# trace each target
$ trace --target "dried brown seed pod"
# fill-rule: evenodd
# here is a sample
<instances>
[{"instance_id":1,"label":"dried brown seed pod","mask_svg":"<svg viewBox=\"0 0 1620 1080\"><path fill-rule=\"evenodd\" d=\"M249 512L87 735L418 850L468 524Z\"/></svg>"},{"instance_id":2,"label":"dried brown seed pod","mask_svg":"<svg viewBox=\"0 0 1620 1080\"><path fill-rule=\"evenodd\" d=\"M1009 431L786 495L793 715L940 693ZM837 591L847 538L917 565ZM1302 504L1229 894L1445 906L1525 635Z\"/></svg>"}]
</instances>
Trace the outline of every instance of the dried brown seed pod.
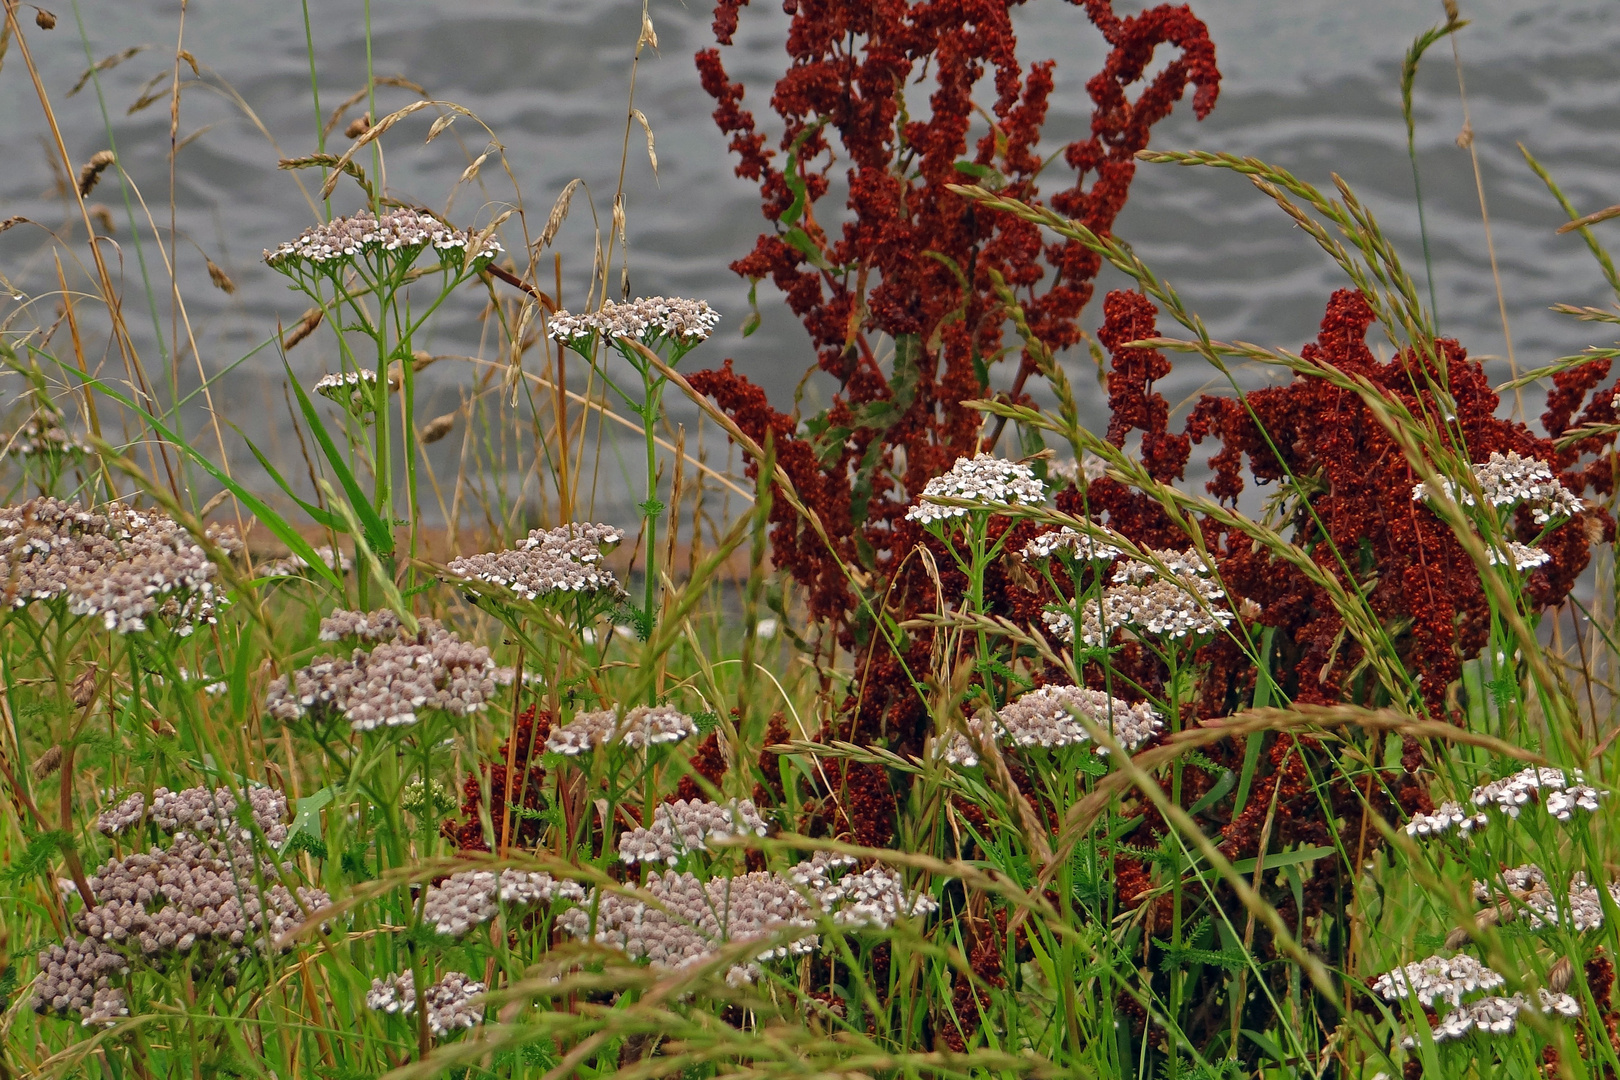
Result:
<instances>
[{"instance_id":1,"label":"dried brown seed pod","mask_svg":"<svg viewBox=\"0 0 1620 1080\"><path fill-rule=\"evenodd\" d=\"M210 259L205 258L207 268L212 284L228 295L234 294L236 287L234 282L225 271Z\"/></svg>"},{"instance_id":2,"label":"dried brown seed pod","mask_svg":"<svg viewBox=\"0 0 1620 1080\"><path fill-rule=\"evenodd\" d=\"M368 113L350 122L345 131L345 136L350 139L355 139L362 135L373 125L371 115Z\"/></svg>"},{"instance_id":3,"label":"dried brown seed pod","mask_svg":"<svg viewBox=\"0 0 1620 1080\"><path fill-rule=\"evenodd\" d=\"M1549 971L1547 979L1547 988L1555 993L1562 993L1566 991L1571 981L1574 971L1573 963L1567 955L1559 958Z\"/></svg>"},{"instance_id":4,"label":"dried brown seed pod","mask_svg":"<svg viewBox=\"0 0 1620 1080\"><path fill-rule=\"evenodd\" d=\"M320 324L324 316L324 312L322 308L317 307L307 310L299 322L283 336L282 345L284 349L290 349L308 337Z\"/></svg>"},{"instance_id":5,"label":"dried brown seed pod","mask_svg":"<svg viewBox=\"0 0 1620 1080\"><path fill-rule=\"evenodd\" d=\"M76 678L71 690L71 698L76 707L83 708L89 705L94 698L96 689L95 682L98 672L95 665L91 665Z\"/></svg>"},{"instance_id":6,"label":"dried brown seed pod","mask_svg":"<svg viewBox=\"0 0 1620 1080\"><path fill-rule=\"evenodd\" d=\"M456 413L448 413L437 417L428 422L422 429L420 439L423 444L432 444L442 439L452 431L456 420Z\"/></svg>"},{"instance_id":7,"label":"dried brown seed pod","mask_svg":"<svg viewBox=\"0 0 1620 1080\"><path fill-rule=\"evenodd\" d=\"M57 23L57 17L52 13L42 8L36 8L36 12L35 21L37 26L43 30L49 30L54 29Z\"/></svg>"},{"instance_id":8,"label":"dried brown seed pod","mask_svg":"<svg viewBox=\"0 0 1620 1080\"><path fill-rule=\"evenodd\" d=\"M78 180L78 192L81 197L88 195L98 181L102 172L115 161L113 153L109 150L102 150L93 155L82 168Z\"/></svg>"},{"instance_id":9,"label":"dried brown seed pod","mask_svg":"<svg viewBox=\"0 0 1620 1080\"><path fill-rule=\"evenodd\" d=\"M1454 951L1471 940L1472 934L1468 928L1460 926L1453 929L1448 933L1444 946L1447 951ZM1477 925L1482 928L1493 926L1502 921L1503 909L1499 905L1479 911L1475 917ZM1511 907L1507 912L1511 918Z\"/></svg>"},{"instance_id":10,"label":"dried brown seed pod","mask_svg":"<svg viewBox=\"0 0 1620 1080\"><path fill-rule=\"evenodd\" d=\"M53 745L44 752L33 764L31 770L34 779L42 781L54 773L59 767L64 756L60 745Z\"/></svg>"}]
</instances>

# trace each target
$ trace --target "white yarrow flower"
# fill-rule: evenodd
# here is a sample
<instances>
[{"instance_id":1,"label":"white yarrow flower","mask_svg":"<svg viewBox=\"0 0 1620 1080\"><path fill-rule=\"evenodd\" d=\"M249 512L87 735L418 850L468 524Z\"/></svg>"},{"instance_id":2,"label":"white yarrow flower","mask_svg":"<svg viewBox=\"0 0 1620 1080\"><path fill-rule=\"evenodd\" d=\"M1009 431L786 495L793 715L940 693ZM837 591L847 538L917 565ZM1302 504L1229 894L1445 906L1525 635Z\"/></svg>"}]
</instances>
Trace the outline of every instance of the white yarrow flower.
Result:
<instances>
[{"instance_id":1,"label":"white yarrow flower","mask_svg":"<svg viewBox=\"0 0 1620 1080\"><path fill-rule=\"evenodd\" d=\"M947 474L928 481L918 502L908 510L906 518L923 524L965 517L969 511L966 507L942 505L937 501L945 498L974 502L988 506L1000 504L1040 505L1045 500L1045 488L1028 466L1021 463L981 453L970 459L961 456Z\"/></svg>"}]
</instances>

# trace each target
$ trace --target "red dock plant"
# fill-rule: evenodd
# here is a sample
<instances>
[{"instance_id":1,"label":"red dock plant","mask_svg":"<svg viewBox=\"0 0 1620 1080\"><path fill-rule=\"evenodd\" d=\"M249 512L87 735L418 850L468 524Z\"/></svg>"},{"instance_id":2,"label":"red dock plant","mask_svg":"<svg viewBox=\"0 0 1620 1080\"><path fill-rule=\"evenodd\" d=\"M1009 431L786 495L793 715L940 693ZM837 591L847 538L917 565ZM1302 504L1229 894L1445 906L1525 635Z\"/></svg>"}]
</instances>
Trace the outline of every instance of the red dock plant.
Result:
<instances>
[{"instance_id":1,"label":"red dock plant","mask_svg":"<svg viewBox=\"0 0 1620 1080\"><path fill-rule=\"evenodd\" d=\"M769 98L783 125L774 150L744 102L745 87L729 80L718 48L696 55L703 86L717 102L715 121L730 138L738 175L759 183L768 230L732 268L757 284L769 277L811 334L820 368L840 382L831 407L803 423L770 407L763 393L728 366L690 379L760 442L772 432L778 462L830 530L831 550L779 499L772 516L773 559L804 587L810 611L845 649L864 650L873 632L870 614L888 604L904 615L933 607L933 585L917 562L904 559L922 534L903 515L925 484L979 441L980 415L963 403L989 394L991 365L1007 357L1005 289L1018 298L1031 332L1053 350L1075 345L1100 260L1075 241L1044 242L1038 228L1009 214L977 208L947 187L974 178L1026 202L1039 202L1037 180L1048 163L1038 146L1053 84L1053 61L1021 64L1007 0L789 0L788 69ZM1090 136L1061 150L1073 184L1050 196L1051 206L1106 236L1123 205L1149 131L1190 88L1199 118L1215 105L1220 78L1207 28L1186 6L1163 5L1120 18L1108 0L1084 0L1081 8L1112 49L1102 69L1086 85L1094 105ZM924 719L898 665L927 657L928 635L918 635L902 655L874 655L844 735L864 741L885 730L913 751L920 748ZM719 44L729 46L747 0L720 0L713 25ZM1019 399L1035 358L1023 350L1009 396ZM1147 71L1162 45L1175 51L1151 78ZM844 195L844 214L829 209L825 199L836 190Z\"/></svg>"}]
</instances>

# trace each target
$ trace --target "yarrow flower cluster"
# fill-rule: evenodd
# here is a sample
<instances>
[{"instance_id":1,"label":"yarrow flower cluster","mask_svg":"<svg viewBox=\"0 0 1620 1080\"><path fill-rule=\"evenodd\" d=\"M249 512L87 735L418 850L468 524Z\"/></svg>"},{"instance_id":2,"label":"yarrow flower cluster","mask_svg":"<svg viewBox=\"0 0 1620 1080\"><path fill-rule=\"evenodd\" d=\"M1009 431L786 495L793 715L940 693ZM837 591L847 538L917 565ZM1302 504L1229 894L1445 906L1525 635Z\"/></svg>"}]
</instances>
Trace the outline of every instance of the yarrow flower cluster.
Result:
<instances>
[{"instance_id":1,"label":"yarrow flower cluster","mask_svg":"<svg viewBox=\"0 0 1620 1080\"><path fill-rule=\"evenodd\" d=\"M184 637L198 626L212 624L227 600L216 588L217 568L202 547L172 519L156 511L140 511L118 502L95 512L48 496L0 510L0 590L14 609L37 601L65 600L69 613L99 619L108 631L127 633L145 630L153 617L167 624ZM232 554L242 547L234 532L225 527L208 527L208 540Z\"/></svg>"},{"instance_id":2,"label":"yarrow flower cluster","mask_svg":"<svg viewBox=\"0 0 1620 1080\"><path fill-rule=\"evenodd\" d=\"M129 962L120 951L89 939L70 939L63 943L49 946L38 954L39 974L32 1005L35 1012L65 1017L71 1012L78 1012L83 1026L109 1026L130 1014L124 989L112 985L112 980L129 972Z\"/></svg>"},{"instance_id":3,"label":"yarrow flower cluster","mask_svg":"<svg viewBox=\"0 0 1620 1080\"><path fill-rule=\"evenodd\" d=\"M556 926L575 937L620 949L633 959L646 960L656 968L677 969L703 962L724 944L759 940L762 946L749 962L728 969L727 982L738 986L755 981L759 973L757 962L811 951L817 945L815 910L797 887L774 873L760 872L702 881L690 873L652 873L644 888L654 898L654 904L616 893L590 894L580 905L558 915ZM764 944L778 935L786 935L786 943ZM595 927L592 933L592 906L595 910Z\"/></svg>"},{"instance_id":4,"label":"yarrow flower cluster","mask_svg":"<svg viewBox=\"0 0 1620 1080\"><path fill-rule=\"evenodd\" d=\"M557 879L543 871L524 871L508 868L498 874L492 871L465 871L451 875L439 884L430 886L423 903L423 921L445 936L459 937L493 918L502 904L515 908L527 908L562 900L582 902L586 896L584 888L571 880Z\"/></svg>"},{"instance_id":5,"label":"yarrow flower cluster","mask_svg":"<svg viewBox=\"0 0 1620 1080\"><path fill-rule=\"evenodd\" d=\"M1049 461L1047 468L1048 475L1074 487L1081 488L1106 476L1107 463L1100 456L1084 451L1078 460L1073 458Z\"/></svg>"},{"instance_id":6,"label":"yarrow flower cluster","mask_svg":"<svg viewBox=\"0 0 1620 1080\"><path fill-rule=\"evenodd\" d=\"M1546 525L1556 518L1572 518L1583 512L1584 506L1579 498L1562 485L1545 462L1510 451L1492 453L1486 462L1473 464L1471 468L1487 503L1499 509L1525 504L1530 507L1532 519L1537 525ZM1451 499L1464 506L1474 506L1474 495L1452 479L1443 479L1442 483ZM1421 482L1413 487L1413 501L1426 501L1433 496L1426 483Z\"/></svg>"},{"instance_id":7,"label":"yarrow flower cluster","mask_svg":"<svg viewBox=\"0 0 1620 1080\"><path fill-rule=\"evenodd\" d=\"M1505 778L1474 787L1469 797L1472 810L1455 801L1444 802L1435 812L1414 815L1404 827L1408 835L1421 838L1444 835L1454 830L1465 837L1489 824L1491 819L1486 811L1495 811L1516 820L1526 806L1537 803L1557 821L1569 822L1577 811L1595 814L1605 793L1587 783L1579 769L1569 774L1558 768L1530 766Z\"/></svg>"},{"instance_id":8,"label":"yarrow flower cluster","mask_svg":"<svg viewBox=\"0 0 1620 1080\"><path fill-rule=\"evenodd\" d=\"M322 636L350 629L363 640L372 640L374 628L366 621L376 616L383 628L392 624L396 635L369 651L356 648L349 658L322 656L307 666L273 680L266 695L266 713L289 724L305 717L342 716L356 732L417 723L419 711L430 709L461 717L483 709L496 692L496 669L487 647L471 645L430 620L423 620L419 632L413 637L389 615L337 612L331 629L323 622Z\"/></svg>"},{"instance_id":9,"label":"yarrow flower cluster","mask_svg":"<svg viewBox=\"0 0 1620 1080\"><path fill-rule=\"evenodd\" d=\"M142 792L133 793L116 806L98 815L97 829L105 835L119 835L149 820L163 832L220 837L243 844L251 843L255 833L238 819L238 799L230 789L222 787L211 790L204 786L175 791L160 786L154 792L149 812ZM284 794L264 786L250 786L246 791L250 815L267 842L278 848L285 843L288 831L285 822L287 804Z\"/></svg>"},{"instance_id":10,"label":"yarrow flower cluster","mask_svg":"<svg viewBox=\"0 0 1620 1080\"><path fill-rule=\"evenodd\" d=\"M0 438L0 459L9 454L21 457L63 458L76 457L86 452L87 448L81 440L64 426L61 414L53 407L41 406L10 438Z\"/></svg>"},{"instance_id":11,"label":"yarrow flower cluster","mask_svg":"<svg viewBox=\"0 0 1620 1080\"><path fill-rule=\"evenodd\" d=\"M1545 873L1536 864L1525 864L1515 868L1505 869L1493 881L1474 881L1473 894L1477 901L1495 904L1496 918L1508 922L1522 917L1533 931L1550 926L1567 925L1579 932L1601 928L1604 921L1602 900L1598 888L1590 884L1584 873L1578 871L1572 876L1567 896L1562 902L1549 886ZM1611 898L1620 905L1620 882L1609 882L1608 889Z\"/></svg>"},{"instance_id":12,"label":"yarrow flower cluster","mask_svg":"<svg viewBox=\"0 0 1620 1080\"><path fill-rule=\"evenodd\" d=\"M707 851L709 840L721 841L748 835L765 836L769 828L751 800L745 799L725 804L685 799L656 805L653 810L651 826L628 830L619 836L619 858L626 863L661 861L672 866L695 851Z\"/></svg>"},{"instance_id":13,"label":"yarrow flower cluster","mask_svg":"<svg viewBox=\"0 0 1620 1080\"><path fill-rule=\"evenodd\" d=\"M578 756L613 741L635 748L678 742L697 733L696 721L671 705L634 707L626 712L621 720L616 710L608 709L581 712L568 723L552 731L546 743L547 751L568 756Z\"/></svg>"},{"instance_id":14,"label":"yarrow flower cluster","mask_svg":"<svg viewBox=\"0 0 1620 1080\"><path fill-rule=\"evenodd\" d=\"M86 881L96 905L73 912L69 921L83 937L47 947L39 956L41 976L36 985L34 1009L59 1015L78 1010L84 1024L110 1024L129 1013L124 990L114 983L139 963L164 968L181 958L199 973L218 972L227 986L235 981L238 966L249 950L273 948L276 939L331 903L325 891L306 887L291 889L281 882L296 869L264 856L253 842L253 832L236 820L237 799L227 790L199 787L176 792L158 788L148 815L143 798L135 794L99 819L102 831L119 832L145 820L175 834L169 845L109 860ZM255 822L272 843L285 838L285 798L267 788L249 788L247 797Z\"/></svg>"},{"instance_id":15,"label":"yarrow flower cluster","mask_svg":"<svg viewBox=\"0 0 1620 1080\"><path fill-rule=\"evenodd\" d=\"M1546 551L1531 545L1509 540L1504 551L1494 546L1488 548L1487 552L1490 565L1509 565L1519 571L1534 569L1551 561L1551 555Z\"/></svg>"},{"instance_id":16,"label":"yarrow flower cluster","mask_svg":"<svg viewBox=\"0 0 1620 1080\"><path fill-rule=\"evenodd\" d=\"M626 302L605 301L598 311L580 314L558 311L547 319L550 338L571 346L587 348L595 335L601 334L612 340L624 336L652 347L665 339L687 349L707 339L718 325L721 316L705 301L657 296Z\"/></svg>"},{"instance_id":17,"label":"yarrow flower cluster","mask_svg":"<svg viewBox=\"0 0 1620 1080\"><path fill-rule=\"evenodd\" d=\"M316 393L338 404L352 414L361 415L372 411L375 400L374 396L377 379L376 373L369 368L325 374L312 386Z\"/></svg>"},{"instance_id":18,"label":"yarrow flower cluster","mask_svg":"<svg viewBox=\"0 0 1620 1080\"><path fill-rule=\"evenodd\" d=\"M834 923L842 926L888 929L898 917L925 917L937 910L937 902L928 895L907 890L899 873L888 866L875 865L859 873L847 875L817 890L816 899L822 909L830 913Z\"/></svg>"},{"instance_id":19,"label":"yarrow flower cluster","mask_svg":"<svg viewBox=\"0 0 1620 1080\"><path fill-rule=\"evenodd\" d=\"M1460 954L1453 957L1431 956L1378 976L1372 988L1390 1002L1413 996L1426 1008L1441 1000L1456 1007L1464 995L1505 985L1505 978L1470 955Z\"/></svg>"},{"instance_id":20,"label":"yarrow flower cluster","mask_svg":"<svg viewBox=\"0 0 1620 1080\"><path fill-rule=\"evenodd\" d=\"M1448 1012L1432 1030L1436 1043L1460 1039L1472 1031L1488 1034L1506 1034L1514 1031L1519 1015L1527 1013L1574 1018L1581 1014L1580 1004L1571 994L1540 988L1537 992L1537 1005L1532 1005L1523 993L1506 996L1489 996L1462 1005ZM1416 1046L1415 1038L1408 1036L1401 1041L1404 1048L1411 1049Z\"/></svg>"},{"instance_id":21,"label":"yarrow flower cluster","mask_svg":"<svg viewBox=\"0 0 1620 1080\"><path fill-rule=\"evenodd\" d=\"M1455 829L1464 837L1476 829L1485 827L1490 820L1484 813L1470 813L1458 802L1446 801L1432 813L1420 813L1413 816L1403 827L1409 836L1420 838L1442 835Z\"/></svg>"},{"instance_id":22,"label":"yarrow flower cluster","mask_svg":"<svg viewBox=\"0 0 1620 1080\"><path fill-rule=\"evenodd\" d=\"M1462 954L1450 957L1432 956L1379 976L1371 986L1388 1002L1413 997L1426 1010L1440 1002L1452 1007L1433 1024L1432 1033L1437 1043L1461 1038L1472 1031L1490 1034L1505 1034L1514 1030L1518 1016L1526 1012L1573 1017L1580 1015L1580 1005L1570 994L1539 988L1534 1004L1523 994L1485 996L1464 1003L1465 996L1505 986L1505 978L1470 955ZM1416 1039L1408 1034L1401 1042L1408 1050L1416 1045Z\"/></svg>"},{"instance_id":23,"label":"yarrow flower cluster","mask_svg":"<svg viewBox=\"0 0 1620 1080\"><path fill-rule=\"evenodd\" d=\"M327 642L351 640L373 643L410 639L412 635L397 612L392 609L387 608L364 612L336 609L320 621L318 632L319 640ZM434 635L442 629L438 621L428 618L418 620L418 635Z\"/></svg>"},{"instance_id":24,"label":"yarrow flower cluster","mask_svg":"<svg viewBox=\"0 0 1620 1080\"><path fill-rule=\"evenodd\" d=\"M1475 788L1469 799L1476 807L1497 809L1511 818L1518 817L1523 807L1540 797L1545 810L1559 821L1568 821L1576 808L1589 813L1598 811L1601 792L1585 782L1584 776L1577 770L1571 778L1561 769L1532 766L1510 776Z\"/></svg>"},{"instance_id":25,"label":"yarrow flower cluster","mask_svg":"<svg viewBox=\"0 0 1620 1080\"><path fill-rule=\"evenodd\" d=\"M926 916L938 908L931 896L907 891L898 873L881 865L834 881L835 875L856 863L851 857L820 851L785 875L763 871L702 881L690 873L652 873L644 887L656 903L619 894L590 892L576 907L558 915L557 926L579 939L592 937L591 910L595 907L594 941L623 950L634 959L644 959L656 967L675 969L702 962L727 943L758 941L764 946L748 961L728 968L726 980L735 987L758 979L761 961L811 952L820 942L814 929L819 916L829 916L835 923L852 928L887 928L900 916Z\"/></svg>"},{"instance_id":26,"label":"yarrow flower cluster","mask_svg":"<svg viewBox=\"0 0 1620 1080\"><path fill-rule=\"evenodd\" d=\"M1058 611L1043 612L1042 618L1049 631L1068 644L1078 642L1086 648L1106 648L1114 630L1124 626L1144 634L1174 640L1217 632L1232 623L1234 615L1226 606L1222 589L1210 576L1210 570L1195 553L1156 549L1150 553L1154 561L1127 560L1113 573L1112 584L1099 595L1081 603L1081 625L1077 634L1072 614Z\"/></svg>"},{"instance_id":27,"label":"yarrow flower cluster","mask_svg":"<svg viewBox=\"0 0 1620 1080\"><path fill-rule=\"evenodd\" d=\"M928 481L917 503L908 510L906 519L924 524L964 517L970 512L967 507L942 505L937 500L947 498L974 502L986 505L1001 504L1040 505L1045 499L1045 488L1028 465L979 452L974 458L959 457L949 472Z\"/></svg>"},{"instance_id":28,"label":"yarrow flower cluster","mask_svg":"<svg viewBox=\"0 0 1620 1080\"><path fill-rule=\"evenodd\" d=\"M488 262L503 249L494 236L469 229L459 230L415 209L397 208L379 217L366 210L310 227L296 239L264 252L265 261L273 268L291 273L303 265L321 268L338 267L358 259L379 262L391 256L402 257L407 264L429 246L447 263L469 269Z\"/></svg>"},{"instance_id":29,"label":"yarrow flower cluster","mask_svg":"<svg viewBox=\"0 0 1620 1080\"><path fill-rule=\"evenodd\" d=\"M625 536L622 531L610 525L574 523L551 529L536 529L514 549L460 557L447 564L446 572L449 577L495 585L529 602L541 597L604 594L615 598L623 595L623 587L603 563L604 552L617 546Z\"/></svg>"},{"instance_id":30,"label":"yarrow flower cluster","mask_svg":"<svg viewBox=\"0 0 1620 1080\"><path fill-rule=\"evenodd\" d=\"M1147 703L1130 703L1091 688L1053 685L1036 689L1007 704L998 712L991 732L996 741L1023 748L1040 747L1049 749L1089 743L1091 739L1079 717L1110 731L1127 752L1132 752L1163 729L1162 717ZM969 738L959 733L946 743L940 755L947 763L970 768L978 764L978 752ZM1096 754L1108 754L1108 748L1099 745L1095 749ZM980 730L974 721L974 734Z\"/></svg>"},{"instance_id":31,"label":"yarrow flower cluster","mask_svg":"<svg viewBox=\"0 0 1620 1080\"><path fill-rule=\"evenodd\" d=\"M483 1021L483 1009L473 1001L488 990L484 984L463 973L451 972L429 987L425 994L429 1032L437 1039L458 1030L469 1029ZM416 997L413 973L409 970L374 979L365 1003L369 1009L393 1015L409 1016L415 1013Z\"/></svg>"},{"instance_id":32,"label":"yarrow flower cluster","mask_svg":"<svg viewBox=\"0 0 1620 1080\"><path fill-rule=\"evenodd\" d=\"M1068 526L1063 526L1058 529L1040 534L1025 544L1021 551L1022 556L1027 562L1050 558L1062 552L1079 561L1112 562L1124 554L1122 550L1089 534L1080 532Z\"/></svg>"}]
</instances>

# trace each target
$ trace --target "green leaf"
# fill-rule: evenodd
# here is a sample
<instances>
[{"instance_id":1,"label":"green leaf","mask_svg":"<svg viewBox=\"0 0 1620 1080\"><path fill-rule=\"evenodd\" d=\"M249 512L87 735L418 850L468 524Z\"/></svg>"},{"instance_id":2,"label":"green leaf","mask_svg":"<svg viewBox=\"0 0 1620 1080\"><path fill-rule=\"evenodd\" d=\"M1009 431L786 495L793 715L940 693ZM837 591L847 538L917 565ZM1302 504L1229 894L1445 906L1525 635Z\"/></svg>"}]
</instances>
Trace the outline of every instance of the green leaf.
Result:
<instances>
[{"instance_id":1,"label":"green leaf","mask_svg":"<svg viewBox=\"0 0 1620 1080\"><path fill-rule=\"evenodd\" d=\"M334 571L316 555L312 546L277 513L186 442L151 413L104 383L67 365L61 365L64 371L140 416L169 444L193 460L231 493L253 517L260 521L295 554L304 559L312 569L338 588L343 584Z\"/></svg>"},{"instance_id":2,"label":"green leaf","mask_svg":"<svg viewBox=\"0 0 1620 1080\"><path fill-rule=\"evenodd\" d=\"M338 513L346 519L348 527L346 531L354 537L356 562L365 564L372 573L389 606L398 614L403 624L412 634L418 630L417 620L403 599L396 584L385 570L378 556L367 542L364 527L355 519L352 506L339 498L325 479L321 478L319 482L329 501L335 505Z\"/></svg>"},{"instance_id":3,"label":"green leaf","mask_svg":"<svg viewBox=\"0 0 1620 1080\"><path fill-rule=\"evenodd\" d=\"M1330 846L1312 846L1293 851L1267 855L1264 861L1264 869L1269 870L1293 866L1337 854L1337 849ZM1232 863L1232 869L1238 874L1252 874L1257 864L1256 858L1249 858Z\"/></svg>"},{"instance_id":4,"label":"green leaf","mask_svg":"<svg viewBox=\"0 0 1620 1080\"><path fill-rule=\"evenodd\" d=\"M282 851L283 856L301 852L309 853L316 858L324 860L329 857L329 851L324 842L307 832L301 832L289 838Z\"/></svg>"},{"instance_id":5,"label":"green leaf","mask_svg":"<svg viewBox=\"0 0 1620 1080\"><path fill-rule=\"evenodd\" d=\"M343 459L314 406L303 387L293 376L292 370L283 357L289 380L298 399L301 410L362 527L367 544L374 553L385 556L392 553L394 546L392 530L383 522L360 487Z\"/></svg>"},{"instance_id":6,"label":"green leaf","mask_svg":"<svg viewBox=\"0 0 1620 1080\"><path fill-rule=\"evenodd\" d=\"M762 322L762 316L759 310L757 298L757 289L761 278L751 278L748 300L750 313L742 329L742 336L745 338L750 336L758 329Z\"/></svg>"},{"instance_id":7,"label":"green leaf","mask_svg":"<svg viewBox=\"0 0 1620 1080\"><path fill-rule=\"evenodd\" d=\"M1195 815L1208 808L1232 790L1236 783L1236 775L1230 770L1225 770L1211 789L1207 792L1190 807L1188 812Z\"/></svg>"},{"instance_id":8,"label":"green leaf","mask_svg":"<svg viewBox=\"0 0 1620 1080\"><path fill-rule=\"evenodd\" d=\"M288 845L295 838L303 834L318 837L320 833L318 818L320 811L332 802L337 791L335 787L327 786L296 802L294 819L288 829Z\"/></svg>"},{"instance_id":9,"label":"green leaf","mask_svg":"<svg viewBox=\"0 0 1620 1080\"><path fill-rule=\"evenodd\" d=\"M277 485L304 510L311 519L326 528L341 531L346 531L340 518L329 511L301 499L285 479L267 458L245 434L233 423L227 421L230 427L240 436L251 452Z\"/></svg>"},{"instance_id":10,"label":"green leaf","mask_svg":"<svg viewBox=\"0 0 1620 1080\"><path fill-rule=\"evenodd\" d=\"M832 269L819 247L804 229L794 225L786 231L782 238L791 247L798 251L816 268L828 271Z\"/></svg>"},{"instance_id":11,"label":"green leaf","mask_svg":"<svg viewBox=\"0 0 1620 1080\"><path fill-rule=\"evenodd\" d=\"M973 177L981 182L982 186L998 191L1005 187L1007 182L1004 176L991 166L970 161L961 160L954 163L954 168L957 172Z\"/></svg>"},{"instance_id":12,"label":"green leaf","mask_svg":"<svg viewBox=\"0 0 1620 1080\"><path fill-rule=\"evenodd\" d=\"M1247 737L1244 760L1232 813L1234 818L1244 810L1258 763L1264 737L1264 732L1254 732ZM1261 633L1260 658L1253 707L1258 709L1268 707L1275 685L1270 674L1269 664L1276 628L1267 625Z\"/></svg>"},{"instance_id":13,"label":"green leaf","mask_svg":"<svg viewBox=\"0 0 1620 1080\"><path fill-rule=\"evenodd\" d=\"M59 851L72 848L72 840L68 833L57 829L32 836L23 852L14 856L11 865L0 872L0 880L8 882L20 882L27 881L45 873L49 870L53 856Z\"/></svg>"},{"instance_id":14,"label":"green leaf","mask_svg":"<svg viewBox=\"0 0 1620 1080\"><path fill-rule=\"evenodd\" d=\"M799 155L805 142L829 121L824 118L808 126L795 137L789 148L783 175L784 181L794 196L794 200L778 220L785 225L792 226L800 219L808 204L808 187L801 175Z\"/></svg>"}]
</instances>

